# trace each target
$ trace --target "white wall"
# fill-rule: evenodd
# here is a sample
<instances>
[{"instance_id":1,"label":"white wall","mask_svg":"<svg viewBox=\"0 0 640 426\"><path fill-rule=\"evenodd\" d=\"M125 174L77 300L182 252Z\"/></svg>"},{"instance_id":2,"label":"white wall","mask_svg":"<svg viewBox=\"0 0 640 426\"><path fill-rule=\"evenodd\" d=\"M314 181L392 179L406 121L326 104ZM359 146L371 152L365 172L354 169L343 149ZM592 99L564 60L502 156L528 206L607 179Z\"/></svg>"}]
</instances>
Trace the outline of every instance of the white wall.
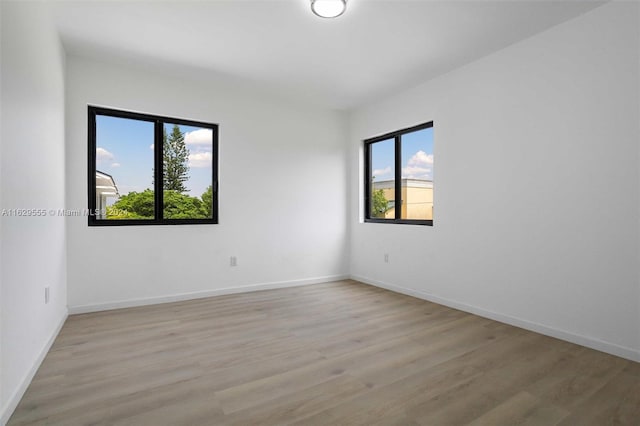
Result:
<instances>
[{"instance_id":1,"label":"white wall","mask_svg":"<svg viewBox=\"0 0 640 426\"><path fill-rule=\"evenodd\" d=\"M4 413L3 409L4 405L3 392L3 384L2 348L3 346L2 341L2 313L3 309L2 296L2 253L1 240L0 242L0 424L2 424ZM2 94L1 71L0 72L0 189L2 189L2 150L3 140L1 132L3 115L2 112L3 101ZM0 29L0 70L2 70L2 57L1 53L2 41L2 32ZM2 2L0 2L0 27L1 29L2 17L2 8L3 10ZM0 192L0 211L2 210L3 206L2 194ZM2 234L2 221L0 218L0 241Z\"/></svg>"},{"instance_id":2,"label":"white wall","mask_svg":"<svg viewBox=\"0 0 640 426\"><path fill-rule=\"evenodd\" d=\"M355 278L437 301L621 355L640 360L639 255L639 65L640 44L638 4L614 2L392 98L354 111L351 123L351 162L355 165L351 173L351 272ZM362 223L362 139L434 119L435 176L434 227ZM383 253L390 253L389 264L383 263Z\"/></svg>"},{"instance_id":3,"label":"white wall","mask_svg":"<svg viewBox=\"0 0 640 426\"><path fill-rule=\"evenodd\" d=\"M67 204L69 209L83 209L87 204L87 105L91 104L220 124L220 225L88 227L84 217L69 218L68 225L69 304L72 313L187 297L341 278L348 275L346 207L347 203L346 120L338 113L265 97L241 88L213 74L207 79L190 78L189 74L158 73L157 69L102 63L94 60L69 57L67 61ZM229 267L231 255L238 257L238 267Z\"/></svg>"},{"instance_id":4,"label":"white wall","mask_svg":"<svg viewBox=\"0 0 640 426\"><path fill-rule=\"evenodd\" d=\"M1 79L1 132L0 203L3 209L47 209L64 207L65 196L64 173L64 56L60 43L47 15L47 8L40 4L31 2L2 2L1 39L2 74ZM65 222L63 218L49 216L33 218L2 216L0 225L2 232L0 256L1 262L1 377L0 424L5 421L16 405L66 316L66 283ZM44 304L44 286L51 288L50 304Z\"/></svg>"}]
</instances>

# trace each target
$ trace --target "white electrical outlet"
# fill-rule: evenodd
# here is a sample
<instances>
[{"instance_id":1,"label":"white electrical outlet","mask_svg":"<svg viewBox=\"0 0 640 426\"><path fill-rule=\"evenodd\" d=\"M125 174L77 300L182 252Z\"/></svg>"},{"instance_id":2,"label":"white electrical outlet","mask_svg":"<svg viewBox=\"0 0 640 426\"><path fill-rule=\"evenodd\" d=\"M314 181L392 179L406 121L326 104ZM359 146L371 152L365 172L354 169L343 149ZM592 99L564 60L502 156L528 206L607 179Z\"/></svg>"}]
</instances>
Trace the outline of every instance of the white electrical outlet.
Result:
<instances>
[{"instance_id":1,"label":"white electrical outlet","mask_svg":"<svg viewBox=\"0 0 640 426\"><path fill-rule=\"evenodd\" d=\"M230 266L234 267L237 266L237 257L235 256L231 256L230 259Z\"/></svg>"},{"instance_id":2,"label":"white electrical outlet","mask_svg":"<svg viewBox=\"0 0 640 426\"><path fill-rule=\"evenodd\" d=\"M387 263L389 262L389 255L390 254L386 253L384 255L384 262Z\"/></svg>"},{"instance_id":3,"label":"white electrical outlet","mask_svg":"<svg viewBox=\"0 0 640 426\"><path fill-rule=\"evenodd\" d=\"M48 304L50 299L50 287L45 287L45 293L44 291L45 300L45 304Z\"/></svg>"}]
</instances>

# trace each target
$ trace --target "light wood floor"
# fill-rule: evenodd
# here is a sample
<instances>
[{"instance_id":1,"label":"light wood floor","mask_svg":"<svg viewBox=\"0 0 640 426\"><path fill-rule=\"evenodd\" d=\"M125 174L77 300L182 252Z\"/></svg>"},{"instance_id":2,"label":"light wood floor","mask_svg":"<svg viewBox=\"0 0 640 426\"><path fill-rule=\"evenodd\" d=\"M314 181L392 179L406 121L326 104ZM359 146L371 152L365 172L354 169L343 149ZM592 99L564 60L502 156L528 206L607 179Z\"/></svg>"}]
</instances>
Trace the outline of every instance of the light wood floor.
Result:
<instances>
[{"instance_id":1,"label":"light wood floor","mask_svg":"<svg viewBox=\"0 0 640 426\"><path fill-rule=\"evenodd\" d=\"M332 283L73 316L67 321L9 424L110 425L317 425L466 425L602 425L615 424L640 425L640 364L437 305L351 281Z\"/></svg>"}]
</instances>

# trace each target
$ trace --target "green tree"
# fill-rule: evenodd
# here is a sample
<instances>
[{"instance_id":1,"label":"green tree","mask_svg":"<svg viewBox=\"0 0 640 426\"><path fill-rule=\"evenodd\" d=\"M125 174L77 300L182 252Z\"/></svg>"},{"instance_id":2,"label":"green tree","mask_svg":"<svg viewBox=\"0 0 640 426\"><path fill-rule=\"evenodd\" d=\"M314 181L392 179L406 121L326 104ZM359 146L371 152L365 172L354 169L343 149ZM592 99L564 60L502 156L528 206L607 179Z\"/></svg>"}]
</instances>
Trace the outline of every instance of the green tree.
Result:
<instances>
[{"instance_id":1,"label":"green tree","mask_svg":"<svg viewBox=\"0 0 640 426\"><path fill-rule=\"evenodd\" d=\"M382 189L374 190L372 194L372 209L371 213L372 217L380 218L384 218L385 214L389 209L388 205L388 201L385 197Z\"/></svg>"},{"instance_id":2,"label":"green tree","mask_svg":"<svg viewBox=\"0 0 640 426\"><path fill-rule=\"evenodd\" d=\"M208 217L206 209L202 200L196 197L192 197L173 190L164 190L164 202L163 215L165 219L202 219Z\"/></svg>"},{"instance_id":3,"label":"green tree","mask_svg":"<svg viewBox=\"0 0 640 426\"><path fill-rule=\"evenodd\" d=\"M107 208L107 219L153 219L155 203L154 196L154 191L147 189L142 192L131 192L123 196L111 206ZM173 190L165 190L163 193L164 202L163 211L163 217L166 219L199 219L211 217L203 201L199 198L190 196Z\"/></svg>"},{"instance_id":4,"label":"green tree","mask_svg":"<svg viewBox=\"0 0 640 426\"><path fill-rule=\"evenodd\" d=\"M135 213L125 210L120 209L112 205L113 206L107 206L106 211L107 219L111 220L132 219L144 219L147 217L143 217Z\"/></svg>"},{"instance_id":5,"label":"green tree","mask_svg":"<svg viewBox=\"0 0 640 426\"><path fill-rule=\"evenodd\" d=\"M183 193L188 191L184 183L189 178L188 173L189 169L188 164L189 151L186 146L183 133L180 130L179 126L174 124L171 134L168 136L165 129L163 136L163 189L168 190L177 191Z\"/></svg>"},{"instance_id":6,"label":"green tree","mask_svg":"<svg viewBox=\"0 0 640 426\"><path fill-rule=\"evenodd\" d=\"M142 192L136 192L134 191L122 196L113 204L112 209L107 210L107 215L108 219L128 219L132 218L141 219L152 219L154 216L154 191L147 189ZM111 210L112 214L109 214Z\"/></svg>"},{"instance_id":7,"label":"green tree","mask_svg":"<svg viewBox=\"0 0 640 426\"><path fill-rule=\"evenodd\" d=\"M202 194L201 198L203 203L207 218L211 218L212 216L212 210L213 196L212 187L213 186L209 185L205 192Z\"/></svg>"}]
</instances>

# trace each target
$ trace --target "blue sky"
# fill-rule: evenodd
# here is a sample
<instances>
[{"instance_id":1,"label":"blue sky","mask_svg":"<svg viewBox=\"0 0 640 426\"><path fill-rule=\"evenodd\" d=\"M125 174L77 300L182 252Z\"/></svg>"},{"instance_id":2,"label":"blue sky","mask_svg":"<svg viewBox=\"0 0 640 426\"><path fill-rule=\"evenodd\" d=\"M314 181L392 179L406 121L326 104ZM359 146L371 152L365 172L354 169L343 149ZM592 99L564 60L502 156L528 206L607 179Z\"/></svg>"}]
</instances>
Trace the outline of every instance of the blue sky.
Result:
<instances>
[{"instance_id":1,"label":"blue sky","mask_svg":"<svg viewBox=\"0 0 640 426\"><path fill-rule=\"evenodd\" d=\"M433 128L428 128L403 135L401 139L401 144L402 152L401 156L402 172L402 178L433 180ZM395 171L394 162L394 139L379 142L372 145L372 174L374 177L373 181L383 181L393 179Z\"/></svg>"},{"instance_id":2,"label":"blue sky","mask_svg":"<svg viewBox=\"0 0 640 426\"><path fill-rule=\"evenodd\" d=\"M96 156L97 169L112 176L121 195L134 191L140 192L148 188L153 190L153 177L154 155L153 147L154 139L154 123L150 122L98 115L96 119L96 139L97 143ZM210 129L179 125L180 129L185 135L185 142L190 153L189 158L189 179L184 184L189 190L188 195L199 197L211 183L212 134ZM173 124L166 123L165 127L168 134L172 131Z\"/></svg>"}]
</instances>

